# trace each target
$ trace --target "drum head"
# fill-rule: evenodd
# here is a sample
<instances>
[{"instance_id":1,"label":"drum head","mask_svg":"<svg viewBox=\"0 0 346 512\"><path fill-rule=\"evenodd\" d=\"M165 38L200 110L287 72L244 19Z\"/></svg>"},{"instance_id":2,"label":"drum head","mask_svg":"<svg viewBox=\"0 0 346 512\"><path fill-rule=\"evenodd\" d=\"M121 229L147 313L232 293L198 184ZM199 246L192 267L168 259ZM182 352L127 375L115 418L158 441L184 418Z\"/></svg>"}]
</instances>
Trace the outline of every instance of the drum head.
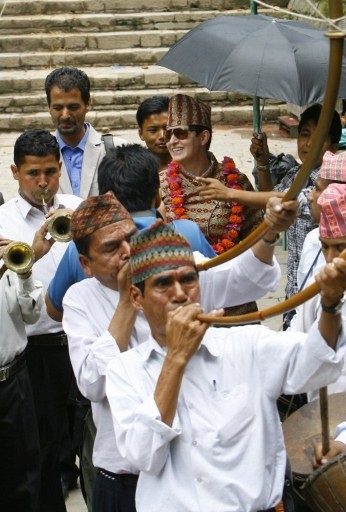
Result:
<instances>
[{"instance_id":1,"label":"drum head","mask_svg":"<svg viewBox=\"0 0 346 512\"><path fill-rule=\"evenodd\" d=\"M282 424L286 447L291 466L293 472L305 476L311 474L313 470L312 463L313 450L315 442L321 442L320 400L315 400L300 408L292 414ZM329 428L332 439L334 437L336 426L343 421L345 421L346 413L346 393L337 393L328 396L329 422Z\"/></svg>"}]
</instances>

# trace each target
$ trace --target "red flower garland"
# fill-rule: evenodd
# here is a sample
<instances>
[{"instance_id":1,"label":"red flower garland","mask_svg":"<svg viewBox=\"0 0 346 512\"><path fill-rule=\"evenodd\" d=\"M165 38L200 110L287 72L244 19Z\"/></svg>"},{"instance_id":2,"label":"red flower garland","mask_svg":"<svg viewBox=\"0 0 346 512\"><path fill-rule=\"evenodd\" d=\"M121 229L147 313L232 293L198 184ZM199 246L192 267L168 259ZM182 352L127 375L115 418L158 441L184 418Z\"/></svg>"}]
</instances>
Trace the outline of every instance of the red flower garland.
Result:
<instances>
[{"instance_id":1,"label":"red flower garland","mask_svg":"<svg viewBox=\"0 0 346 512\"><path fill-rule=\"evenodd\" d=\"M218 255L230 249L239 242L238 237L245 217L243 212L244 206L234 201L230 201L230 213L226 231L215 244L211 245ZM172 211L176 219L187 219L188 217L184 203L185 195L182 186L182 180L179 174L180 168L177 162L172 161L168 166L167 171L167 178L168 188L171 199L172 207ZM225 177L226 186L231 189L241 189L239 182L239 176L240 172L236 167L232 158L224 157L222 164L223 169L222 173Z\"/></svg>"}]
</instances>

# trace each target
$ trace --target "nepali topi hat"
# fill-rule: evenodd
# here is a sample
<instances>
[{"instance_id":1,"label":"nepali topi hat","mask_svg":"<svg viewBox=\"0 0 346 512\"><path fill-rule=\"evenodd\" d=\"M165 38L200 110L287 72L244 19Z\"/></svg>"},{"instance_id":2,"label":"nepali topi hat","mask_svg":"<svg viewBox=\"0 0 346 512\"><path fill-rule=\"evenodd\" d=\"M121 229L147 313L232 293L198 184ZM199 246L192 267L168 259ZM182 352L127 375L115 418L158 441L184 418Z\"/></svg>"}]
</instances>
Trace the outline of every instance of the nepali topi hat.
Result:
<instances>
[{"instance_id":1,"label":"nepali topi hat","mask_svg":"<svg viewBox=\"0 0 346 512\"><path fill-rule=\"evenodd\" d=\"M132 219L129 213L116 198L112 192L107 192L106 194L97 196L92 196L81 202L77 208L73 213L71 219L71 232L73 240L77 241L91 234L95 231L107 225L115 223L119 223L119 227L125 232L131 233L135 227Z\"/></svg>"},{"instance_id":2,"label":"nepali topi hat","mask_svg":"<svg viewBox=\"0 0 346 512\"><path fill-rule=\"evenodd\" d=\"M321 238L335 238L346 237L346 184L332 183L322 192L317 201L321 209L320 224L319 229Z\"/></svg>"},{"instance_id":3,"label":"nepali topi hat","mask_svg":"<svg viewBox=\"0 0 346 512\"><path fill-rule=\"evenodd\" d=\"M178 94L171 97L169 103L167 129L179 126L188 126L195 125L207 128L211 130L211 107L207 104L197 99L187 95L182 94Z\"/></svg>"},{"instance_id":4,"label":"nepali topi hat","mask_svg":"<svg viewBox=\"0 0 346 512\"><path fill-rule=\"evenodd\" d=\"M335 154L327 150L324 155L320 171L319 176L320 177L327 180L334 181L346 182L346 151Z\"/></svg>"},{"instance_id":5,"label":"nepali topi hat","mask_svg":"<svg viewBox=\"0 0 346 512\"><path fill-rule=\"evenodd\" d=\"M140 282L155 274L168 270L179 268L183 266L195 266L195 262L192 250L188 241L179 233L174 228L173 224L166 224L160 219L152 224L148 229L137 234L131 237L131 251L130 262L133 284Z\"/></svg>"}]
</instances>

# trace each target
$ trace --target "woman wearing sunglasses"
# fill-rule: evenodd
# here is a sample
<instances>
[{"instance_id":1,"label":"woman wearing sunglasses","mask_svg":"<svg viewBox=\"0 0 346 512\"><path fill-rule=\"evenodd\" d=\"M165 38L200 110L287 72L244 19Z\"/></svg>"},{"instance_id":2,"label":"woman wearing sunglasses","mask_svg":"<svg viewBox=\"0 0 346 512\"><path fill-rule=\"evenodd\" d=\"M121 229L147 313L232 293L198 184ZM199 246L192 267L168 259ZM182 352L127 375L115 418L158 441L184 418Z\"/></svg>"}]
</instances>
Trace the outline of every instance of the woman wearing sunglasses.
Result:
<instances>
[{"instance_id":1,"label":"woman wearing sunglasses","mask_svg":"<svg viewBox=\"0 0 346 512\"><path fill-rule=\"evenodd\" d=\"M228 187L252 191L254 190L247 176L239 171L231 158L225 157L220 164L209 150L212 135L211 118L211 109L209 105L187 95L177 94L170 98L167 127L165 134L165 141L172 158L171 162L166 169L160 172L162 200L165 206L167 221L185 218L191 219L197 223L213 248L219 254L231 248L248 235L263 220L263 211L233 202L219 201L202 197L199 192L201 185L198 181L199 177L216 178ZM238 314L256 310L256 304L252 303L238 309L233 314Z\"/></svg>"}]
</instances>

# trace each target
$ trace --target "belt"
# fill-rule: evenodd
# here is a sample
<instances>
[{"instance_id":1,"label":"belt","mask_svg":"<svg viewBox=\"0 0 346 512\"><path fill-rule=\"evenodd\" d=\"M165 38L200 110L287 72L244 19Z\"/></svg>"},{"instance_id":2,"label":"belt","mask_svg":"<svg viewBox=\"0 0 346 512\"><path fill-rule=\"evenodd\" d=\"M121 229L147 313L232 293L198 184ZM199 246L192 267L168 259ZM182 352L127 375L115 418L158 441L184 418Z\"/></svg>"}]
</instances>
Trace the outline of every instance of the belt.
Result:
<instances>
[{"instance_id":1,"label":"belt","mask_svg":"<svg viewBox=\"0 0 346 512\"><path fill-rule=\"evenodd\" d=\"M38 335L28 336L28 346L68 346L68 340L66 335L63 331L55 333L50 333Z\"/></svg>"},{"instance_id":2,"label":"belt","mask_svg":"<svg viewBox=\"0 0 346 512\"><path fill-rule=\"evenodd\" d=\"M7 365L0 367L0 382L2 382L6 381L12 376L18 372L26 363L26 361L24 357L24 353L22 352L19 356L15 358L12 362Z\"/></svg>"},{"instance_id":3,"label":"belt","mask_svg":"<svg viewBox=\"0 0 346 512\"><path fill-rule=\"evenodd\" d=\"M103 476L111 480L117 480L126 485L137 485L138 477L138 475L124 473L118 474L116 474L101 468L98 468L98 473Z\"/></svg>"}]
</instances>

